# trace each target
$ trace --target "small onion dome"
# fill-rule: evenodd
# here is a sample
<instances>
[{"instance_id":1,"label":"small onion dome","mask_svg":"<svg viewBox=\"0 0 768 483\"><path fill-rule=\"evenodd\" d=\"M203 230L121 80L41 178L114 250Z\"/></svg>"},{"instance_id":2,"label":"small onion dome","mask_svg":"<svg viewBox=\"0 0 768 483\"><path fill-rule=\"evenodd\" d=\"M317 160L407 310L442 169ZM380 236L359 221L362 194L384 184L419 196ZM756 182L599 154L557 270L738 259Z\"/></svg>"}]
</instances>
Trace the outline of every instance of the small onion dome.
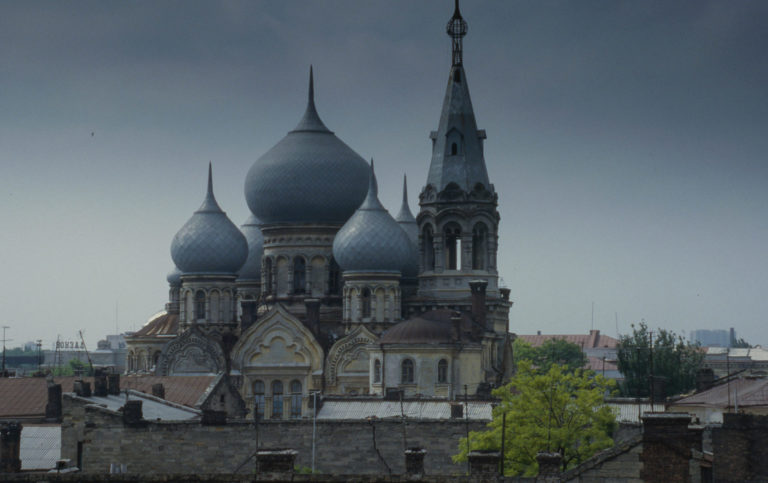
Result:
<instances>
[{"instance_id":1,"label":"small onion dome","mask_svg":"<svg viewBox=\"0 0 768 483\"><path fill-rule=\"evenodd\" d=\"M181 286L181 277L182 273L178 267L174 266L173 270L170 271L167 276L167 280L170 286L175 287Z\"/></svg>"},{"instance_id":2,"label":"small onion dome","mask_svg":"<svg viewBox=\"0 0 768 483\"><path fill-rule=\"evenodd\" d=\"M259 221L255 216L251 215L241 227L241 230L245 236L248 244L248 256L246 262L241 268L238 274L238 280L255 280L260 281L261 277L260 273L262 260L264 239L263 235L259 227Z\"/></svg>"},{"instance_id":3,"label":"small onion dome","mask_svg":"<svg viewBox=\"0 0 768 483\"><path fill-rule=\"evenodd\" d=\"M401 322L393 326L384 333L379 340L379 344L402 344L406 343L419 344L437 344L454 342L452 335L452 325L451 318L455 312L447 309L439 309L422 313L417 316ZM465 314L461 314L461 330L465 332L471 330L472 320Z\"/></svg>"},{"instance_id":4,"label":"small onion dome","mask_svg":"<svg viewBox=\"0 0 768 483\"><path fill-rule=\"evenodd\" d=\"M407 235L382 205L377 197L378 191L372 162L369 177L369 187L366 199L358 209L339 231L333 241L333 255L344 272L356 271L360 272L377 271L400 272L403 276L410 268L413 246Z\"/></svg>"},{"instance_id":5,"label":"small onion dome","mask_svg":"<svg viewBox=\"0 0 768 483\"><path fill-rule=\"evenodd\" d=\"M220 208L216 201L213 192L211 167L209 163L208 190L204 201L201 206L175 235L171 245L171 255L175 265L185 274L196 273L236 274L245 261L248 255L248 244L245 237Z\"/></svg>"},{"instance_id":6,"label":"small onion dome","mask_svg":"<svg viewBox=\"0 0 768 483\"><path fill-rule=\"evenodd\" d=\"M254 163L247 174L245 185L245 196L250 210L263 224L284 223L325 223L342 225L352 215L365 197L368 166L364 159L333 134L321 121L314 104L313 77L310 69L309 99L305 114L297 126L271 149Z\"/></svg>"}]
</instances>

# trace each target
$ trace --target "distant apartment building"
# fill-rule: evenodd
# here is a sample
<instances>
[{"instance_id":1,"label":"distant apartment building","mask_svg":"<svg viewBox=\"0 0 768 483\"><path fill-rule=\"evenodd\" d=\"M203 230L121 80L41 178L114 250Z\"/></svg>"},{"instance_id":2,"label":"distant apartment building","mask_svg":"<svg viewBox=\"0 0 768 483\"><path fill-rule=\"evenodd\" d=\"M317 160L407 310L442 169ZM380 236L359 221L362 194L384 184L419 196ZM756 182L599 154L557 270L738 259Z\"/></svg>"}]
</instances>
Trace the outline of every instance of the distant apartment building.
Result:
<instances>
[{"instance_id":1,"label":"distant apartment building","mask_svg":"<svg viewBox=\"0 0 768 483\"><path fill-rule=\"evenodd\" d=\"M691 331L690 336L690 340L693 344L697 342L704 347L731 347L732 340L735 340L735 332L734 328L730 328L730 330L720 329L713 330L701 329Z\"/></svg>"}]
</instances>

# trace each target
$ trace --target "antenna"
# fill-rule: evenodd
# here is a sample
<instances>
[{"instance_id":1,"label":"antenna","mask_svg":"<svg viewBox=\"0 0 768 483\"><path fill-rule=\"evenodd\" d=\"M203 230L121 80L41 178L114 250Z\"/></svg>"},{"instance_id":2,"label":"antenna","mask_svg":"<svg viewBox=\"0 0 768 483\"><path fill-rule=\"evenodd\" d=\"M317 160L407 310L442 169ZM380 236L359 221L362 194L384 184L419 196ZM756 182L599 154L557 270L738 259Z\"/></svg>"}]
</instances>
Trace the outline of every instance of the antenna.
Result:
<instances>
[{"instance_id":1,"label":"antenna","mask_svg":"<svg viewBox=\"0 0 768 483\"><path fill-rule=\"evenodd\" d=\"M592 301L591 310L591 323L590 330L593 330L594 322L594 301Z\"/></svg>"}]
</instances>

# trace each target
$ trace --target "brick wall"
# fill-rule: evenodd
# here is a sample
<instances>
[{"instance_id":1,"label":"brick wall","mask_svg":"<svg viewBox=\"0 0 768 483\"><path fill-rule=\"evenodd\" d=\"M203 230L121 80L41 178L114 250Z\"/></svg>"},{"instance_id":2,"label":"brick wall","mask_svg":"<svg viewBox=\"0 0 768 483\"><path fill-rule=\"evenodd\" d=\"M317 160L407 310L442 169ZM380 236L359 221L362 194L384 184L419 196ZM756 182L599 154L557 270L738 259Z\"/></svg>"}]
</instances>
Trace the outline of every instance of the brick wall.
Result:
<instances>
[{"instance_id":1,"label":"brick wall","mask_svg":"<svg viewBox=\"0 0 768 483\"><path fill-rule=\"evenodd\" d=\"M254 470L253 455L258 448L290 448L298 451L296 462L297 467L310 467L312 455L312 420L264 421L257 426L247 422L237 422L222 426L203 426L196 422L149 422L145 427L125 427L119 414L65 396L62 430L62 457L77 461L77 443L82 442L83 471L102 473L108 471L110 463L126 464L129 472L146 474L179 473L232 473L242 464L241 472L249 473ZM393 474L405 474L403 428L400 421L376 421L374 425L366 421L317 421L315 470L328 474L388 474L387 465ZM452 464L451 455L458 452L458 441L466 432L464 421L421 421L408 421L406 428L406 447L424 447L427 451L424 461L425 474L445 474L464 473L466 464ZM485 423L470 423L470 430L485 429ZM376 451L373 438L374 428L376 437Z\"/></svg>"},{"instance_id":2,"label":"brick wall","mask_svg":"<svg viewBox=\"0 0 768 483\"><path fill-rule=\"evenodd\" d=\"M643 463L643 468L640 475L645 482L673 483L678 482L689 482L691 477L690 465L691 449L701 450L701 431L688 427L691 420L690 415L683 413L646 413L643 417L643 449L640 458Z\"/></svg>"},{"instance_id":3,"label":"brick wall","mask_svg":"<svg viewBox=\"0 0 768 483\"><path fill-rule=\"evenodd\" d=\"M768 416L726 413L724 417L722 427L712 429L712 441L714 457L713 464L713 475L715 481L731 481L764 480L768 479Z\"/></svg>"}]
</instances>

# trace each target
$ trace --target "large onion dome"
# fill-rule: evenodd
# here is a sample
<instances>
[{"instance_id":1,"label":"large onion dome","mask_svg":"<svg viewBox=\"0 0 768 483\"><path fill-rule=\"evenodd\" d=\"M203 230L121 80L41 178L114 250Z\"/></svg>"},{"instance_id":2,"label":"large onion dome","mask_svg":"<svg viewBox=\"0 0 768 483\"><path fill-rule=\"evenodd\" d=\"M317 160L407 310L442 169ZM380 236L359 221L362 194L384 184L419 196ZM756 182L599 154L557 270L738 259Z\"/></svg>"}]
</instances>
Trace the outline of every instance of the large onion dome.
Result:
<instances>
[{"instance_id":1,"label":"large onion dome","mask_svg":"<svg viewBox=\"0 0 768 483\"><path fill-rule=\"evenodd\" d=\"M209 163L208 184L207 193L204 201L201 206L175 235L171 245L171 256L177 267L185 274L199 273L236 274L245 261L248 255L248 245L245 237L220 208L216 201L213 192L211 167Z\"/></svg>"},{"instance_id":2,"label":"large onion dome","mask_svg":"<svg viewBox=\"0 0 768 483\"><path fill-rule=\"evenodd\" d=\"M378 198L378 190L372 162L370 170L368 194L364 202L334 237L333 255L344 272L399 272L404 276L410 276L413 246L407 234L381 204Z\"/></svg>"},{"instance_id":3,"label":"large onion dome","mask_svg":"<svg viewBox=\"0 0 768 483\"><path fill-rule=\"evenodd\" d=\"M310 69L309 98L305 114L296 127L271 149L254 163L248 172L245 184L245 195L250 210L263 224L284 223L319 223L342 224L353 214L365 197L368 166L364 159L338 138L323 124L315 108L312 72Z\"/></svg>"},{"instance_id":4,"label":"large onion dome","mask_svg":"<svg viewBox=\"0 0 768 483\"><path fill-rule=\"evenodd\" d=\"M260 273L263 251L264 238L259 226L259 221L255 216L251 215L241 227L241 230L245 236L248 244L248 256L246 261L238 273L238 280L253 280L260 281L261 277Z\"/></svg>"}]
</instances>

